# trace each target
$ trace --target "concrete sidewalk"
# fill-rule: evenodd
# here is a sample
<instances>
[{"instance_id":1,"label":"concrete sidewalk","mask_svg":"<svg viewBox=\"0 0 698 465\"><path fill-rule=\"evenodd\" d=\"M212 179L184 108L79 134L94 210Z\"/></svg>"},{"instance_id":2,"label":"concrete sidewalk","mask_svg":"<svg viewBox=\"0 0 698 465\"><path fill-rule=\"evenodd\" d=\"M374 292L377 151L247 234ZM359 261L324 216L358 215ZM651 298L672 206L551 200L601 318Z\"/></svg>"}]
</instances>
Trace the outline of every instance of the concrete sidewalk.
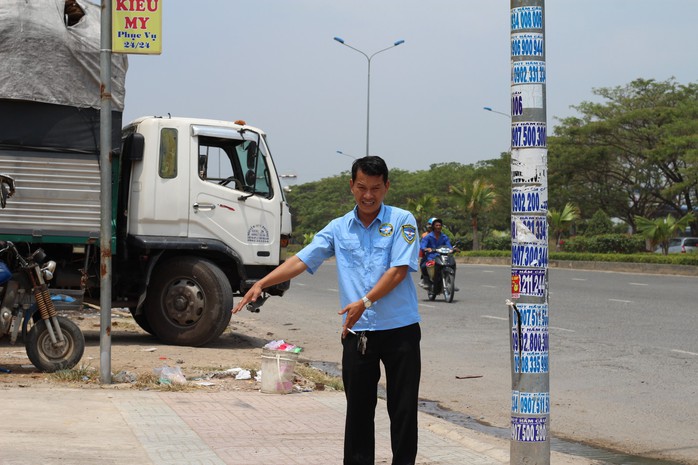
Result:
<instances>
[{"instance_id":1,"label":"concrete sidewalk","mask_svg":"<svg viewBox=\"0 0 698 465\"><path fill-rule=\"evenodd\" d=\"M0 453L0 465L60 465L126 464L130 465L215 464L274 465L290 464L317 465L341 464L345 400L342 392L317 392L284 394L264 394L257 391L191 392L160 392L118 388L114 386L84 389L39 385L25 388L15 387L1 389L4 419ZM496 465L509 463L509 442L466 429L429 415L420 413L419 447L418 464L471 464ZM389 426L384 401L379 401L376 422L376 463L391 463ZM590 464L588 460L553 453L551 463L574 465Z\"/></svg>"}]
</instances>

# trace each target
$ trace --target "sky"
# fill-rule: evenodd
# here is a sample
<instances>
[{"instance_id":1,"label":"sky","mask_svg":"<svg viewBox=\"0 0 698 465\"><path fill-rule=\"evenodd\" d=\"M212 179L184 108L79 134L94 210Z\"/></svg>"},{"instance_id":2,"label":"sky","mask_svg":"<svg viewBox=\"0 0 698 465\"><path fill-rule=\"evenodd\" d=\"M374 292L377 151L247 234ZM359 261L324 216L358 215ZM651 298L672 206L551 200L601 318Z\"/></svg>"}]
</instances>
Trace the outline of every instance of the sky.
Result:
<instances>
[{"instance_id":1,"label":"sky","mask_svg":"<svg viewBox=\"0 0 698 465\"><path fill-rule=\"evenodd\" d=\"M297 177L282 179L291 186L333 176L349 169L353 158L366 154L366 117L370 106L369 154L382 156L391 168L427 171L432 163L458 162L466 165L497 158L510 147L510 1L497 0L248 0L163 0L162 55L129 55L123 123L145 115L168 115L234 120L241 119L265 131L278 173ZM638 78L662 81L673 77L680 83L698 82L697 36L698 0L547 0L545 6L548 135L559 119L577 114L571 106L597 99L594 88L623 86ZM363 55L333 40L337 36L369 56L403 39L404 43L371 58L370 103L367 99L368 61ZM485 111L484 106L505 114Z\"/></svg>"}]
</instances>

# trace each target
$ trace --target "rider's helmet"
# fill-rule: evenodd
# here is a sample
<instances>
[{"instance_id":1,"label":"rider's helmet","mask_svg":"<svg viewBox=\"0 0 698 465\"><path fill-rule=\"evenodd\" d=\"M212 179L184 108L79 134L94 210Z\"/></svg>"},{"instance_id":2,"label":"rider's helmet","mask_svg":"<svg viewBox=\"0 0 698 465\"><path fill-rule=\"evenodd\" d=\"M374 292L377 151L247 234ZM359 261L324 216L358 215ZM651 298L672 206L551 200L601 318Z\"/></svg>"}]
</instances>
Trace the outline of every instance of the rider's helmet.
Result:
<instances>
[{"instance_id":1,"label":"rider's helmet","mask_svg":"<svg viewBox=\"0 0 698 465\"><path fill-rule=\"evenodd\" d=\"M436 217L434 217L430 218L427 222L427 226L430 227L431 227L434 220L438 220L437 219Z\"/></svg>"}]
</instances>

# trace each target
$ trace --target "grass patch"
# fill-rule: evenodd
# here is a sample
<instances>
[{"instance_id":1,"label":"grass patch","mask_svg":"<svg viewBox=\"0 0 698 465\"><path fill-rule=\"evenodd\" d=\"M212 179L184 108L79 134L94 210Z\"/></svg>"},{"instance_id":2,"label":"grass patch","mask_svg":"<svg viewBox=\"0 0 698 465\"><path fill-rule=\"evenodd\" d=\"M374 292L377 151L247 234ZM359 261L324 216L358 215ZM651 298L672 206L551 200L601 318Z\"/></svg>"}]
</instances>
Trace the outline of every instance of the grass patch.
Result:
<instances>
[{"instance_id":1,"label":"grass patch","mask_svg":"<svg viewBox=\"0 0 698 465\"><path fill-rule=\"evenodd\" d=\"M54 381L70 383L88 383L99 382L99 373L95 368L88 365L80 365L79 367L70 369L61 370L48 374Z\"/></svg>"},{"instance_id":2,"label":"grass patch","mask_svg":"<svg viewBox=\"0 0 698 465\"><path fill-rule=\"evenodd\" d=\"M327 388L337 391L343 391L344 389L343 383L340 377L332 376L324 372L305 363L297 363L295 369L296 374L312 382L317 386L321 386Z\"/></svg>"}]
</instances>

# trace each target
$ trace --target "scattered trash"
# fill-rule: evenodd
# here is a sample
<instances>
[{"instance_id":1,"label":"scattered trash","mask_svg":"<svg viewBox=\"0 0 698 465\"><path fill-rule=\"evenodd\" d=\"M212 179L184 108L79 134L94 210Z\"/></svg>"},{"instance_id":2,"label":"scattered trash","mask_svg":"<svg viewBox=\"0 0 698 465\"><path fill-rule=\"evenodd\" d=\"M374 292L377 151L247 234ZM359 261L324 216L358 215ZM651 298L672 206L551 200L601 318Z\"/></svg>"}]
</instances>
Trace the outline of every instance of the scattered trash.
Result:
<instances>
[{"instance_id":1,"label":"scattered trash","mask_svg":"<svg viewBox=\"0 0 698 465\"><path fill-rule=\"evenodd\" d=\"M157 350L156 348L144 348L146 349L142 349L142 351L149 352L153 352Z\"/></svg>"},{"instance_id":2,"label":"scattered trash","mask_svg":"<svg viewBox=\"0 0 698 465\"><path fill-rule=\"evenodd\" d=\"M294 345L286 343L284 340L278 340L276 341L271 341L266 344L263 349L275 350L291 352L296 353L300 353L303 349Z\"/></svg>"},{"instance_id":3,"label":"scattered trash","mask_svg":"<svg viewBox=\"0 0 698 465\"><path fill-rule=\"evenodd\" d=\"M268 342L262 349L261 380L261 392L266 393L274 393L287 394L293 391L293 376L296 363L302 348L280 340Z\"/></svg>"},{"instance_id":4,"label":"scattered trash","mask_svg":"<svg viewBox=\"0 0 698 465\"><path fill-rule=\"evenodd\" d=\"M186 384L187 380L182 372L180 367L175 367L163 366L165 367L154 368L153 370L155 374L159 377L160 384Z\"/></svg>"},{"instance_id":5,"label":"scattered trash","mask_svg":"<svg viewBox=\"0 0 698 465\"><path fill-rule=\"evenodd\" d=\"M55 302L69 302L71 303L76 301L76 299L70 296L62 294L54 294L56 295L51 295L50 299Z\"/></svg>"},{"instance_id":6,"label":"scattered trash","mask_svg":"<svg viewBox=\"0 0 698 465\"><path fill-rule=\"evenodd\" d=\"M239 367L237 368L231 368L226 370L209 373L202 378L206 379L219 378L233 377L237 380L246 380L252 378L250 371Z\"/></svg>"},{"instance_id":7,"label":"scattered trash","mask_svg":"<svg viewBox=\"0 0 698 465\"><path fill-rule=\"evenodd\" d=\"M5 373L11 373L11 370L3 367L0 367L0 372Z\"/></svg>"},{"instance_id":8,"label":"scattered trash","mask_svg":"<svg viewBox=\"0 0 698 465\"><path fill-rule=\"evenodd\" d=\"M209 381L198 380L200 381L196 381L195 384L201 386L214 386L217 384Z\"/></svg>"},{"instance_id":9,"label":"scattered trash","mask_svg":"<svg viewBox=\"0 0 698 465\"><path fill-rule=\"evenodd\" d=\"M113 375L112 380L116 383L135 383L138 377L134 373L123 370Z\"/></svg>"},{"instance_id":10,"label":"scattered trash","mask_svg":"<svg viewBox=\"0 0 698 465\"><path fill-rule=\"evenodd\" d=\"M481 378L484 376L482 375L470 375L460 376L456 375L455 378L458 379L470 379Z\"/></svg>"}]
</instances>

